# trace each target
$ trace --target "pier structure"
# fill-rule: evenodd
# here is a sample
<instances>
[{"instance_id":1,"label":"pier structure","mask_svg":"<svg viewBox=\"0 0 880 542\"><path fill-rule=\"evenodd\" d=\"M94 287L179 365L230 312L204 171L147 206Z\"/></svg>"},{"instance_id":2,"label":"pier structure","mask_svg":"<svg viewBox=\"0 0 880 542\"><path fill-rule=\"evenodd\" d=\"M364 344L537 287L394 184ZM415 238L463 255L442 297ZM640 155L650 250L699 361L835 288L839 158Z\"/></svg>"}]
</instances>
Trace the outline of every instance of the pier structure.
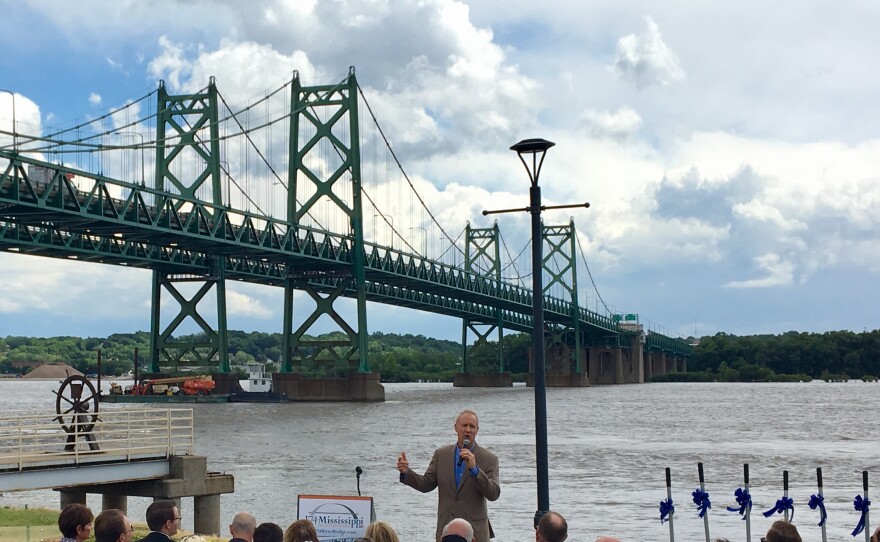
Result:
<instances>
[{"instance_id":1,"label":"pier structure","mask_svg":"<svg viewBox=\"0 0 880 542\"><path fill-rule=\"evenodd\" d=\"M103 509L115 508L126 511L128 496L136 496L176 500L192 497L194 501L194 532L201 534L220 534L220 495L234 492L234 477L229 474L208 471L206 457L193 455L193 409L163 408L123 408L96 412L76 412L66 429L58 420L59 414L18 411L0 416L0 492L23 490L53 489L59 492L61 508L71 503L85 503L87 494L101 494Z\"/></svg>"}]
</instances>

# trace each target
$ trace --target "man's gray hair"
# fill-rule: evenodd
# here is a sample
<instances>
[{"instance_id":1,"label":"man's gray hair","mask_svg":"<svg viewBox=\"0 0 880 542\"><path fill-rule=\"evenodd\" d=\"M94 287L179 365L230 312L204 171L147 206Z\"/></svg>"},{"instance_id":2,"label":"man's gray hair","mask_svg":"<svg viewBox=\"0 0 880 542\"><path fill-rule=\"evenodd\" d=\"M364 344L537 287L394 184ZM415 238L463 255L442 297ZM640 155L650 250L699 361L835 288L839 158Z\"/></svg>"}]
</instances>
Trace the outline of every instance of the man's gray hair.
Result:
<instances>
[{"instance_id":1,"label":"man's gray hair","mask_svg":"<svg viewBox=\"0 0 880 542\"><path fill-rule=\"evenodd\" d=\"M472 526L467 520L460 518L456 518L449 522L444 528L441 535L443 537L450 535L456 535L460 536L469 542L471 542L474 538L474 531Z\"/></svg>"},{"instance_id":2,"label":"man's gray hair","mask_svg":"<svg viewBox=\"0 0 880 542\"><path fill-rule=\"evenodd\" d=\"M240 512L234 516L232 523L230 527L234 534L243 534L252 536L256 527L256 520L254 516L247 512Z\"/></svg>"}]
</instances>

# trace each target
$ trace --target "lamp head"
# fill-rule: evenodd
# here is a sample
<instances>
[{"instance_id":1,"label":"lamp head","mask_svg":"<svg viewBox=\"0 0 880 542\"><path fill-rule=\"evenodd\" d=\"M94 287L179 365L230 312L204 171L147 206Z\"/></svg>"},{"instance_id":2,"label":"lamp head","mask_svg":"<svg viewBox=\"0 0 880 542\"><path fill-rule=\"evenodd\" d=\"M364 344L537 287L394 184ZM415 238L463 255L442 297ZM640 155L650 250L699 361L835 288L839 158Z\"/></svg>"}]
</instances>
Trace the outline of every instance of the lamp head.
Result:
<instances>
[{"instance_id":1,"label":"lamp head","mask_svg":"<svg viewBox=\"0 0 880 542\"><path fill-rule=\"evenodd\" d=\"M545 154L548 149L555 145L555 143L539 138L522 140L509 148L516 151L529 175L532 185L536 186ZM524 155L532 155L531 168ZM540 159L537 158L540 154Z\"/></svg>"},{"instance_id":2,"label":"lamp head","mask_svg":"<svg viewBox=\"0 0 880 542\"><path fill-rule=\"evenodd\" d=\"M520 154L533 154L541 152L544 152L555 145L555 143L539 138L535 138L531 139L526 139L519 142L509 148Z\"/></svg>"}]
</instances>

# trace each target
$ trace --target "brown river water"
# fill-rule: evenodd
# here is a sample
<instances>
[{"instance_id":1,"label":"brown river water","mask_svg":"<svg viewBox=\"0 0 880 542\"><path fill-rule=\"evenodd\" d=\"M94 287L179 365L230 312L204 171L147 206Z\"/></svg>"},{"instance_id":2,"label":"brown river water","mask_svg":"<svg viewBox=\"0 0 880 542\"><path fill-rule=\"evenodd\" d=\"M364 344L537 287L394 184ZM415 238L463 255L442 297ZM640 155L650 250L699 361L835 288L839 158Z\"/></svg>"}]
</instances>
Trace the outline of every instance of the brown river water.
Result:
<instances>
[{"instance_id":1,"label":"brown river water","mask_svg":"<svg viewBox=\"0 0 880 542\"><path fill-rule=\"evenodd\" d=\"M853 498L862 492L862 470L869 470L871 497L880 492L880 450L876 443L880 428L880 384L856 382L753 384L728 383L632 385L548 390L550 506L569 520L570 540L590 542L601 534L615 534L624 541L669 539L669 527L659 522L658 502L666 497L664 467L671 467L676 540L704 540L703 521L698 518L690 494L697 486L697 462L705 463L706 486L713 504L710 516L711 536L745 541L745 522L724 507L734 505L734 491L742 485L743 463L750 465L752 539L757 541L775 519L762 516L782 495L782 470L790 471L790 493L796 503L794 520L805 540L821 540L817 512L806 507L811 494L816 493L816 467L823 467L829 540L854 540L849 534L860 518L853 508ZM285 527L294 519L298 494L356 494L355 466L362 466L361 491L374 497L377 517L394 525L404 542L432 540L436 518L436 493L421 494L399 483L395 467L397 455L404 450L414 470L425 469L435 448L454 441L453 421L458 411L471 407L481 416L478 442L500 456L501 499L489 505L497 542L531 540L536 501L533 390L520 385L505 389L452 388L450 384L389 384L384 403L193 404L195 453L207 456L209 469L234 474L236 491L221 498L224 526L238 510L252 511L260 522L273 521ZM26 409L54 412L54 382L0 381L0 397L6 410ZM58 506L58 494L48 491L8 492L0 498L0 506ZM148 499L129 498L129 516L142 522ZM183 527L192 527L192 500L183 499ZM92 495L88 504L98 511L100 496Z\"/></svg>"}]
</instances>

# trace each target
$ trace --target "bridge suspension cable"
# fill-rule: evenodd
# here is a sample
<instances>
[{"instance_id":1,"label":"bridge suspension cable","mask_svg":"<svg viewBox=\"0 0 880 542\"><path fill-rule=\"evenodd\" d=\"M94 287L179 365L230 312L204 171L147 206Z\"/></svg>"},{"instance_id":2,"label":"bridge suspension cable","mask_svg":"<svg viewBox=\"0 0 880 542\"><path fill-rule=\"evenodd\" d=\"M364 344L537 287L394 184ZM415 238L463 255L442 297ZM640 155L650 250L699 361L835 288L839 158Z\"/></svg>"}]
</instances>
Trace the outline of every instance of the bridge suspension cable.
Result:
<instances>
[{"instance_id":1,"label":"bridge suspension cable","mask_svg":"<svg viewBox=\"0 0 880 542\"><path fill-rule=\"evenodd\" d=\"M373 123L385 144L398 169L402 174L412 192L416 197L424 210L428 213L433 224L437 226L443 235L451 243L450 250L453 246L463 257L464 254L462 250L439 222L434 214L430 209L410 178L392 147L373 110L363 91L362 87L358 85L358 91L369 113Z\"/></svg>"},{"instance_id":2,"label":"bridge suspension cable","mask_svg":"<svg viewBox=\"0 0 880 542\"><path fill-rule=\"evenodd\" d=\"M585 268L591 283L596 294L597 298L605 309L607 314L612 314L613 312L607 305L599 292L586 259L579 238L576 243Z\"/></svg>"}]
</instances>

